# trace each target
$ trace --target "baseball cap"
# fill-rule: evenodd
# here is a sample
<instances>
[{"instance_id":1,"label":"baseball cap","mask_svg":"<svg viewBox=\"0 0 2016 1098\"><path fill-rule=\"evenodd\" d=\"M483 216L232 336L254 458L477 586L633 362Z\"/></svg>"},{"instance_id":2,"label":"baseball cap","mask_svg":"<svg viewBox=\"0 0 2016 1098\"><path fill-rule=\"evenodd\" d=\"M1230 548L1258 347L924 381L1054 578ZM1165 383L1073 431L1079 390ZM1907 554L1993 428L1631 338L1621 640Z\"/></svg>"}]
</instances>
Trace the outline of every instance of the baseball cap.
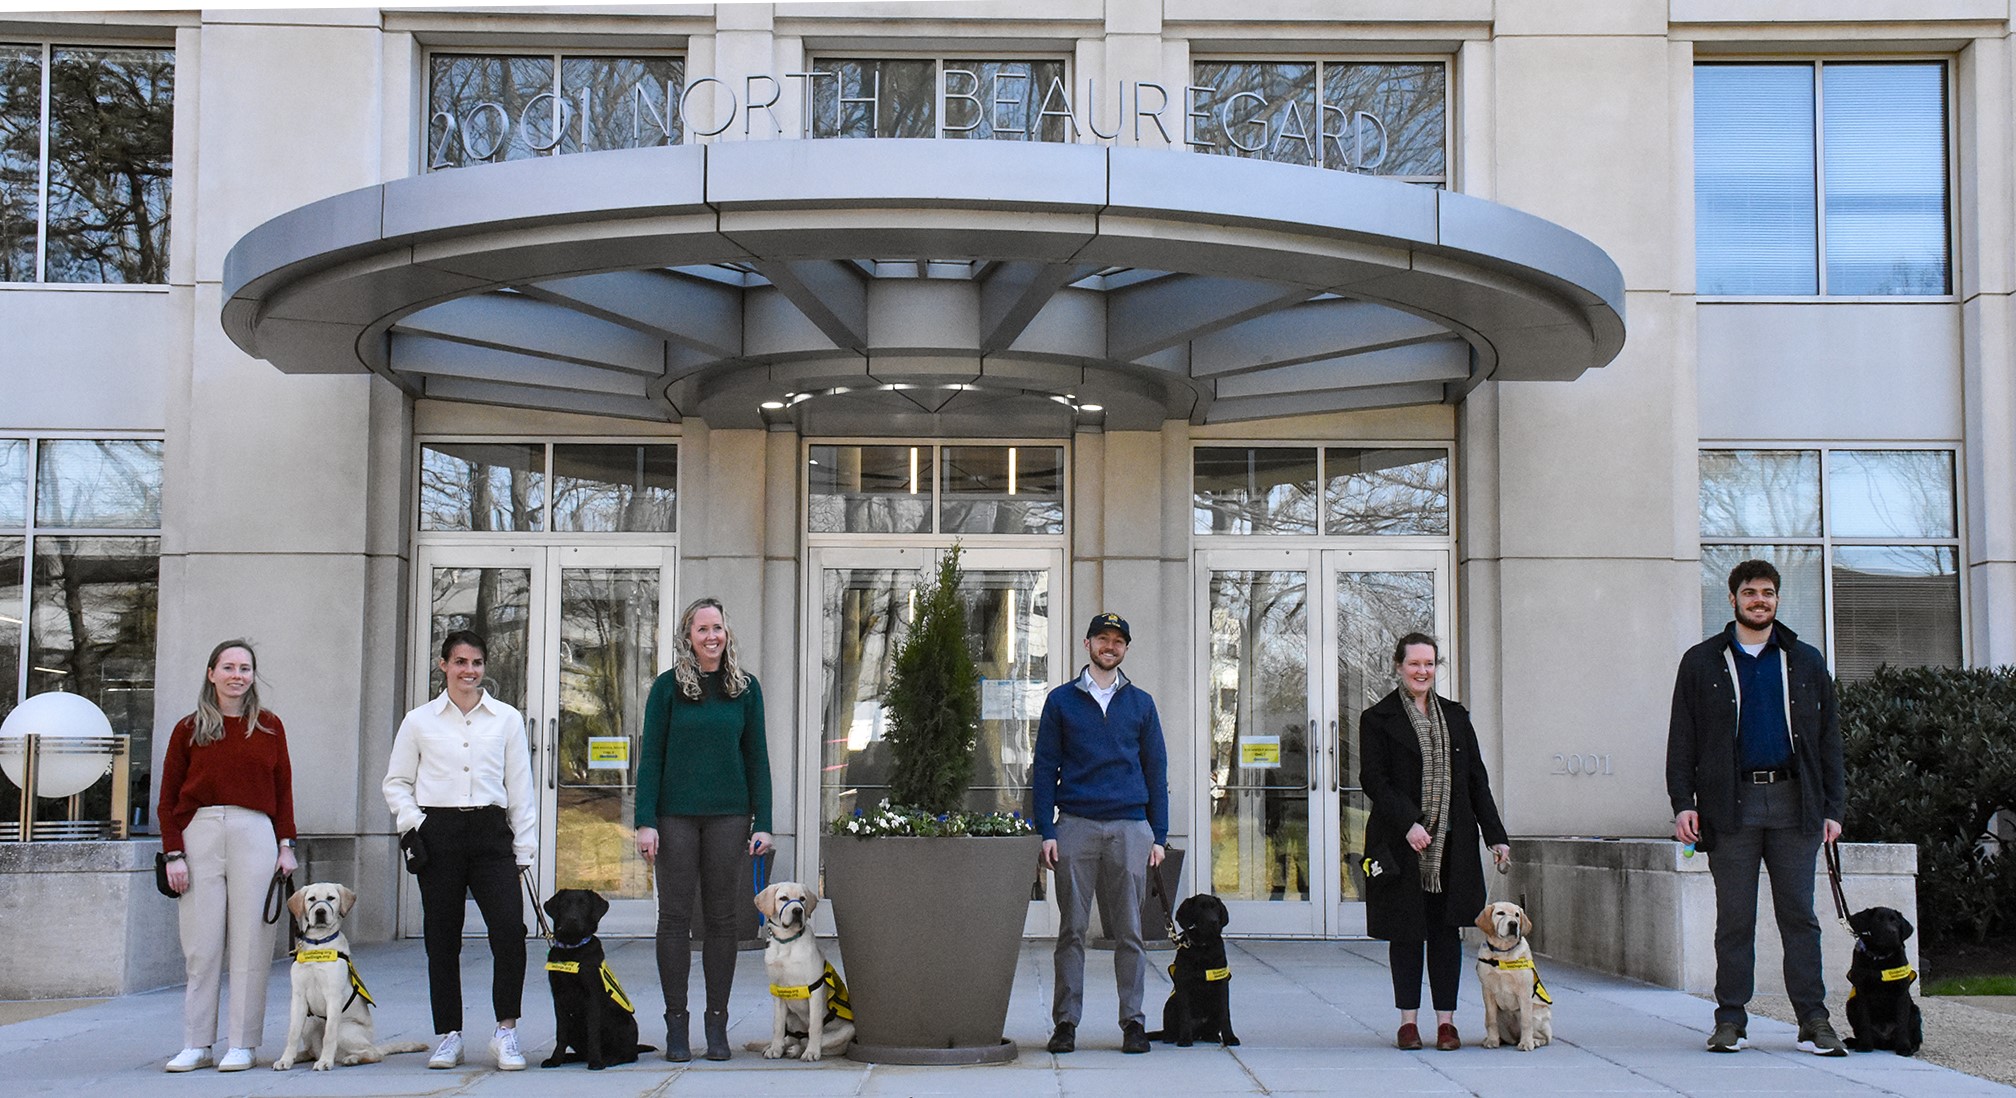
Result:
<instances>
[{"instance_id":1,"label":"baseball cap","mask_svg":"<svg viewBox=\"0 0 2016 1098\"><path fill-rule=\"evenodd\" d=\"M1085 637L1090 638L1105 630L1111 629L1117 631L1125 641L1131 644L1131 630L1126 620L1111 612L1095 615L1088 626Z\"/></svg>"}]
</instances>

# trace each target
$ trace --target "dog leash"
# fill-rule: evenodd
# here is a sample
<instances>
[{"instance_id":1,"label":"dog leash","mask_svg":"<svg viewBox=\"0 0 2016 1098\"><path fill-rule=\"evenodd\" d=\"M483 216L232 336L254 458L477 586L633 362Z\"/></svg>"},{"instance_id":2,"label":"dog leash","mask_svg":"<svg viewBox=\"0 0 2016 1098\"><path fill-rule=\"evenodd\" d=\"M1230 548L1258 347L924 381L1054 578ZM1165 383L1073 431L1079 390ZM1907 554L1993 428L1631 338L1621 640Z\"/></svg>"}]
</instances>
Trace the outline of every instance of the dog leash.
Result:
<instances>
[{"instance_id":1,"label":"dog leash","mask_svg":"<svg viewBox=\"0 0 2016 1098\"><path fill-rule=\"evenodd\" d=\"M277 868L268 888L263 907L262 917L267 926L276 924L285 910L285 904L296 889L291 874L282 874ZM298 949L299 931L294 919L290 915L287 920L288 928L288 952L291 956Z\"/></svg>"},{"instance_id":2,"label":"dog leash","mask_svg":"<svg viewBox=\"0 0 2016 1098\"><path fill-rule=\"evenodd\" d=\"M1823 854L1830 881L1831 890L1840 923L1854 933L1849 918L1849 910L1843 887L1843 878L1837 842L1823 843Z\"/></svg>"},{"instance_id":3,"label":"dog leash","mask_svg":"<svg viewBox=\"0 0 2016 1098\"><path fill-rule=\"evenodd\" d=\"M1171 902L1164 885L1161 866L1149 866L1149 895L1162 903L1166 934L1170 941L1180 947L1184 944L1183 933L1174 921L1173 914L1174 906Z\"/></svg>"},{"instance_id":4,"label":"dog leash","mask_svg":"<svg viewBox=\"0 0 2016 1098\"><path fill-rule=\"evenodd\" d=\"M752 854L752 876L755 894L760 895L767 886L767 877L768 867L763 855ZM758 912L759 934L767 925L767 919L759 907Z\"/></svg>"},{"instance_id":5,"label":"dog leash","mask_svg":"<svg viewBox=\"0 0 2016 1098\"><path fill-rule=\"evenodd\" d=\"M537 895L532 879L528 872L521 872L521 877L530 903L534 912L537 932L537 936L550 942L554 941L554 933L547 919Z\"/></svg>"}]
</instances>

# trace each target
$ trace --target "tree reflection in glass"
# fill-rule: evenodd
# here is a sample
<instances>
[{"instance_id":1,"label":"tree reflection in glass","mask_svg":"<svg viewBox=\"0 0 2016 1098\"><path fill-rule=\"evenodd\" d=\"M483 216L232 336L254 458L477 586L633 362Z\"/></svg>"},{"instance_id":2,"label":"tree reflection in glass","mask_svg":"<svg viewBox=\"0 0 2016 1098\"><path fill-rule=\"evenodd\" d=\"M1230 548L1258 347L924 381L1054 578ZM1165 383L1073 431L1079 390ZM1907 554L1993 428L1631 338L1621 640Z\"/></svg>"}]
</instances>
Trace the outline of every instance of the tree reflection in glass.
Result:
<instances>
[{"instance_id":1,"label":"tree reflection in glass","mask_svg":"<svg viewBox=\"0 0 2016 1098\"><path fill-rule=\"evenodd\" d=\"M159 49L60 48L53 50L49 80L49 148L45 278L46 282L163 283L167 281L168 212L172 161L174 51Z\"/></svg>"},{"instance_id":2,"label":"tree reflection in glass","mask_svg":"<svg viewBox=\"0 0 2016 1098\"><path fill-rule=\"evenodd\" d=\"M1437 449L1332 448L1325 450L1326 508L1326 533L1337 535L1447 535L1450 531L1448 451Z\"/></svg>"},{"instance_id":3,"label":"tree reflection in glass","mask_svg":"<svg viewBox=\"0 0 2016 1098\"><path fill-rule=\"evenodd\" d=\"M543 528L545 447L538 443L481 443L445 442L428 444L422 447L420 477L420 529L430 531L536 531Z\"/></svg>"},{"instance_id":4,"label":"tree reflection in glass","mask_svg":"<svg viewBox=\"0 0 2016 1098\"><path fill-rule=\"evenodd\" d=\"M1820 460L1817 450L1701 450L1699 500L1702 537L1818 537L1821 533L1820 486Z\"/></svg>"},{"instance_id":5,"label":"tree reflection in glass","mask_svg":"<svg viewBox=\"0 0 2016 1098\"><path fill-rule=\"evenodd\" d=\"M1193 460L1193 534L1312 534L1317 532L1317 450L1307 447L1197 447Z\"/></svg>"},{"instance_id":6,"label":"tree reflection in glass","mask_svg":"<svg viewBox=\"0 0 2016 1098\"><path fill-rule=\"evenodd\" d=\"M555 89L555 62L552 56L484 56L436 55L432 60L427 151L430 169L522 159L538 155L518 124L532 98ZM540 140L551 138L550 126Z\"/></svg>"},{"instance_id":7,"label":"tree reflection in glass","mask_svg":"<svg viewBox=\"0 0 2016 1098\"><path fill-rule=\"evenodd\" d=\"M36 280L36 254L41 205L40 191L42 51L37 47L0 45L0 282L27 282Z\"/></svg>"},{"instance_id":8,"label":"tree reflection in glass","mask_svg":"<svg viewBox=\"0 0 2016 1098\"><path fill-rule=\"evenodd\" d=\"M1956 535L1953 453L1948 450L1835 450L1829 455L1829 531L1835 537L1952 537Z\"/></svg>"},{"instance_id":9,"label":"tree reflection in glass","mask_svg":"<svg viewBox=\"0 0 2016 1098\"><path fill-rule=\"evenodd\" d=\"M49 439L39 443L37 465L36 522L43 527L134 529L158 528L161 524L162 444L160 440Z\"/></svg>"},{"instance_id":10,"label":"tree reflection in glass","mask_svg":"<svg viewBox=\"0 0 2016 1098\"><path fill-rule=\"evenodd\" d=\"M1065 66L1062 60L946 60L943 90L947 93L943 137L1061 142L1068 138L1066 119L1056 116L1041 118L1047 97L1052 110L1072 110L1075 102L1065 81ZM978 102L957 96L976 95Z\"/></svg>"}]
</instances>

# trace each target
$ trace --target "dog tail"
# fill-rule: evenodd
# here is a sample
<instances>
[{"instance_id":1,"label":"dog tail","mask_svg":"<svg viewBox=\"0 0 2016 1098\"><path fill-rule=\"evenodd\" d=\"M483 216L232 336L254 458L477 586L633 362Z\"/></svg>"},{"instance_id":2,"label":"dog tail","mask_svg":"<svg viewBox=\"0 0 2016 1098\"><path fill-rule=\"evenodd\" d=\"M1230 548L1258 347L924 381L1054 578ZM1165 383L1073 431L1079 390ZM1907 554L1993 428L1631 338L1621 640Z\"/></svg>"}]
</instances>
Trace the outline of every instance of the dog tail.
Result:
<instances>
[{"instance_id":1,"label":"dog tail","mask_svg":"<svg viewBox=\"0 0 2016 1098\"><path fill-rule=\"evenodd\" d=\"M431 1047L428 1043L416 1041L392 1042L376 1046L376 1050L380 1056L428 1051Z\"/></svg>"},{"instance_id":2,"label":"dog tail","mask_svg":"<svg viewBox=\"0 0 2016 1098\"><path fill-rule=\"evenodd\" d=\"M639 1055L650 1052L656 1051L656 1046L644 1044L635 1045L635 1052Z\"/></svg>"}]
</instances>

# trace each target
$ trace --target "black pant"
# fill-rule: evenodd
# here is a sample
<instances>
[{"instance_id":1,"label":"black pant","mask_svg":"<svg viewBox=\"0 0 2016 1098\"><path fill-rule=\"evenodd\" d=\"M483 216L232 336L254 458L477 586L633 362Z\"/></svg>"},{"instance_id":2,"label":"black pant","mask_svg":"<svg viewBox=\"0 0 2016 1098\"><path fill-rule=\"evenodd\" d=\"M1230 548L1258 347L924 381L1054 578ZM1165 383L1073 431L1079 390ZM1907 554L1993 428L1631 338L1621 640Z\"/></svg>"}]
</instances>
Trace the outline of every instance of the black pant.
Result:
<instances>
[{"instance_id":1,"label":"black pant","mask_svg":"<svg viewBox=\"0 0 2016 1098\"><path fill-rule=\"evenodd\" d=\"M1458 928L1445 923L1446 901L1443 893L1423 893L1424 939L1389 941L1389 957L1396 1009L1417 1011L1420 1005L1423 958L1425 953L1434 1009L1439 1012L1453 1012L1457 1007L1463 953Z\"/></svg>"},{"instance_id":2,"label":"black pant","mask_svg":"<svg viewBox=\"0 0 2016 1098\"><path fill-rule=\"evenodd\" d=\"M703 916L703 971L707 1010L726 1011L737 955L737 916L750 899L739 893L740 868L749 835L749 818L741 815L664 816L657 819L660 838L656 866L658 898L657 959L667 1014L684 1013L691 965L692 907L697 880Z\"/></svg>"},{"instance_id":3,"label":"black pant","mask_svg":"<svg viewBox=\"0 0 2016 1098\"><path fill-rule=\"evenodd\" d=\"M510 825L504 808L492 807L465 811L452 808L422 808L427 815L420 829L428 854L427 866L418 874L435 1032L456 1032L462 1028L462 991L459 959L465 918L465 895L473 897L484 920L493 958L493 1005L498 1021L520 1017L526 966L526 932Z\"/></svg>"}]
</instances>

